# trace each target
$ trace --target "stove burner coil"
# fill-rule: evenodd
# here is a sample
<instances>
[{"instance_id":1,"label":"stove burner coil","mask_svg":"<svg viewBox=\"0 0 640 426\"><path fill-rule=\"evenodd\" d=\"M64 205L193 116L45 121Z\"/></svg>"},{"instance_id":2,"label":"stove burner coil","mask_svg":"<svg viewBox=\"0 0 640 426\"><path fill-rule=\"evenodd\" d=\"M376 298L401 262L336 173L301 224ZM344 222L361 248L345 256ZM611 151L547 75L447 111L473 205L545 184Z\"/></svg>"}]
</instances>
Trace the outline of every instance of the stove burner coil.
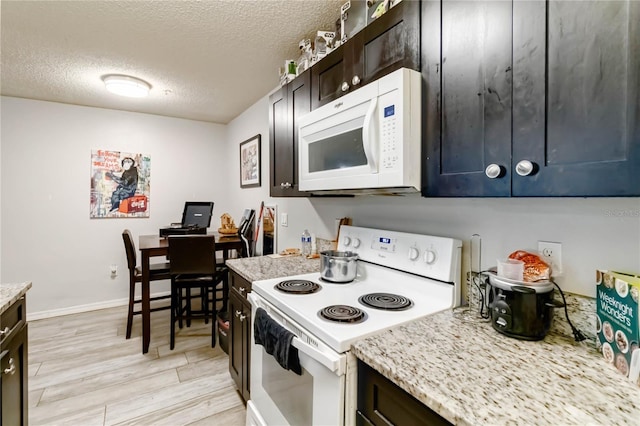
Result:
<instances>
[{"instance_id":1,"label":"stove burner coil","mask_svg":"<svg viewBox=\"0 0 640 426\"><path fill-rule=\"evenodd\" d=\"M274 286L277 290L287 293L296 294L308 294L317 292L321 289L320 285L311 281L305 280L287 280L279 283Z\"/></svg>"},{"instance_id":2,"label":"stove burner coil","mask_svg":"<svg viewBox=\"0 0 640 426\"><path fill-rule=\"evenodd\" d=\"M330 321L350 323L357 323L365 320L365 313L358 308L346 305L332 305L324 308L317 313L321 316L320 317Z\"/></svg>"},{"instance_id":3,"label":"stove burner coil","mask_svg":"<svg viewBox=\"0 0 640 426\"><path fill-rule=\"evenodd\" d=\"M372 293L361 296L358 301L365 306L377 309L388 310L404 310L409 308L414 304L411 300L403 296L386 293Z\"/></svg>"}]
</instances>

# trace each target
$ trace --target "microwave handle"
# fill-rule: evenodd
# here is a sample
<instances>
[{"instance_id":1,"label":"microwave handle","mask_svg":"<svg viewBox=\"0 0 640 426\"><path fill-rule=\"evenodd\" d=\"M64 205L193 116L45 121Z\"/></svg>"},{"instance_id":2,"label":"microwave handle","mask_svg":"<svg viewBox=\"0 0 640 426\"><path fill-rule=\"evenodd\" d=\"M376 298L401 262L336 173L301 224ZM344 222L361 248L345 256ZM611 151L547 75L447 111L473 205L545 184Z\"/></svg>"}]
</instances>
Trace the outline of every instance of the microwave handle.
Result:
<instances>
[{"instance_id":1,"label":"microwave handle","mask_svg":"<svg viewBox=\"0 0 640 426\"><path fill-rule=\"evenodd\" d=\"M370 168L370 173L378 173L377 156L377 146L373 147L375 138L374 131L375 133L375 122L373 119L377 104L377 97L372 97L371 103L365 116L363 127L363 146L365 155Z\"/></svg>"}]
</instances>

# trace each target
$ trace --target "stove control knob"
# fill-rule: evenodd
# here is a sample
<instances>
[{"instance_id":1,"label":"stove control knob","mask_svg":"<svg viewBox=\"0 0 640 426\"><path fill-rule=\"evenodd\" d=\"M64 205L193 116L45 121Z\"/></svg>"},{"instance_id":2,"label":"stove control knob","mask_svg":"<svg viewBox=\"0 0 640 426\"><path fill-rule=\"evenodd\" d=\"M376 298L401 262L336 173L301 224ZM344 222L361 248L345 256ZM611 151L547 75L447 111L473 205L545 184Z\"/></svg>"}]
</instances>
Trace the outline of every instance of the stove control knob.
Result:
<instances>
[{"instance_id":1,"label":"stove control knob","mask_svg":"<svg viewBox=\"0 0 640 426\"><path fill-rule=\"evenodd\" d=\"M343 245L345 246L349 246L351 243L351 238L347 236L346 235L343 239Z\"/></svg>"},{"instance_id":2,"label":"stove control knob","mask_svg":"<svg viewBox=\"0 0 640 426\"><path fill-rule=\"evenodd\" d=\"M354 248L358 248L361 244L361 240L358 238L354 238L353 241L353 246Z\"/></svg>"},{"instance_id":3,"label":"stove control knob","mask_svg":"<svg viewBox=\"0 0 640 426\"><path fill-rule=\"evenodd\" d=\"M424 262L430 265L436 262L436 252L431 250L426 250L424 254Z\"/></svg>"},{"instance_id":4,"label":"stove control knob","mask_svg":"<svg viewBox=\"0 0 640 426\"><path fill-rule=\"evenodd\" d=\"M414 261L418 259L419 255L419 251L417 248L413 247L412 246L409 250L409 254L408 256L411 261Z\"/></svg>"}]
</instances>

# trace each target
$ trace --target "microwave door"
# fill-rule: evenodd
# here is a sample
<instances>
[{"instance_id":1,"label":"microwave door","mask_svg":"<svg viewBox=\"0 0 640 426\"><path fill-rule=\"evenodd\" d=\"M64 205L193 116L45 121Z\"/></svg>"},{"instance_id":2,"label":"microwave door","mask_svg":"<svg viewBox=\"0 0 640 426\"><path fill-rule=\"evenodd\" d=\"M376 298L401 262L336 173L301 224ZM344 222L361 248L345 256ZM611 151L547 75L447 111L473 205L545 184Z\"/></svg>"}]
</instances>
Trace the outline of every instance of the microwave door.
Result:
<instances>
[{"instance_id":1,"label":"microwave door","mask_svg":"<svg viewBox=\"0 0 640 426\"><path fill-rule=\"evenodd\" d=\"M301 125L299 131L300 190L309 190L342 189L346 183L343 179L348 179L348 184L355 188L371 187L373 175L377 175L378 167L376 117L375 113L377 104L375 96L357 103L331 115L308 121L309 124Z\"/></svg>"}]
</instances>

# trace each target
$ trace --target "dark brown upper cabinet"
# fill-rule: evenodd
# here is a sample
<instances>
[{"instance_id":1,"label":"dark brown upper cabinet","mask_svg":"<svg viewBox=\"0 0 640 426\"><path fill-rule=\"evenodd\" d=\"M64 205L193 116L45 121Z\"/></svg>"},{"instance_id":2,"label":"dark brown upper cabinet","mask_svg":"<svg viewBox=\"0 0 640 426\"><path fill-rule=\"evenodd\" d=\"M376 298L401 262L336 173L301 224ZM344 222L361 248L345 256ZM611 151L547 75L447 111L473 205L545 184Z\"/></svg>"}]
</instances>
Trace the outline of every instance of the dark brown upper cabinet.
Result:
<instances>
[{"instance_id":1,"label":"dark brown upper cabinet","mask_svg":"<svg viewBox=\"0 0 640 426\"><path fill-rule=\"evenodd\" d=\"M313 66L311 70L311 107L315 109L338 98L391 72L404 67L420 71L420 1L402 1L363 29L350 39Z\"/></svg>"},{"instance_id":2,"label":"dark brown upper cabinet","mask_svg":"<svg viewBox=\"0 0 640 426\"><path fill-rule=\"evenodd\" d=\"M309 194L298 190L298 132L296 122L298 118L310 111L310 71L308 70L273 94L269 98L270 111L269 115L270 123L270 196L277 197L310 196Z\"/></svg>"},{"instance_id":3,"label":"dark brown upper cabinet","mask_svg":"<svg viewBox=\"0 0 640 426\"><path fill-rule=\"evenodd\" d=\"M630 1L552 1L501 1L422 1L422 72L426 87L423 106L423 196L640 196L640 24L640 2Z\"/></svg>"}]
</instances>

